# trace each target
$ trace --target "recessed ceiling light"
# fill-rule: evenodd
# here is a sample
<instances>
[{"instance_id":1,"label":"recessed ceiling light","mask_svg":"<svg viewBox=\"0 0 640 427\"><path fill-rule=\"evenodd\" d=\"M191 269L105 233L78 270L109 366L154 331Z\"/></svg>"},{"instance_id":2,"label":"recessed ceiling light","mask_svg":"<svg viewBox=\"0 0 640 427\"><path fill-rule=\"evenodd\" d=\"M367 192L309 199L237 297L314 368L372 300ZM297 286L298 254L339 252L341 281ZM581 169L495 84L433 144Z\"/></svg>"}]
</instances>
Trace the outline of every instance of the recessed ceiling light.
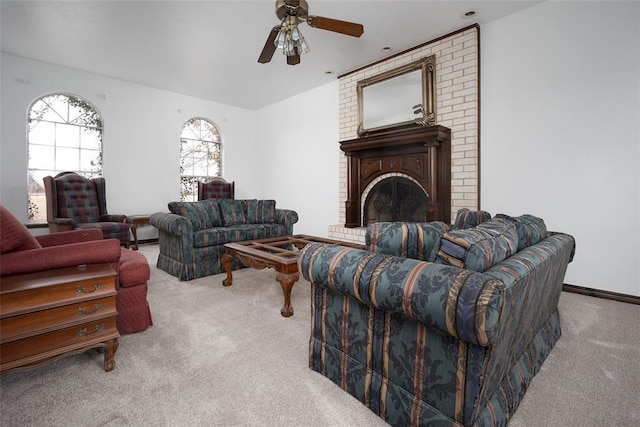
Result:
<instances>
[{"instance_id":1,"label":"recessed ceiling light","mask_svg":"<svg viewBox=\"0 0 640 427\"><path fill-rule=\"evenodd\" d=\"M465 12L460 16L465 19L469 19L475 16L476 16L477 12L473 10L468 10L470 11Z\"/></svg>"},{"instance_id":2,"label":"recessed ceiling light","mask_svg":"<svg viewBox=\"0 0 640 427\"><path fill-rule=\"evenodd\" d=\"M328 70L324 72L326 73L324 74L331 75L335 74L335 71L332 70Z\"/></svg>"},{"instance_id":3,"label":"recessed ceiling light","mask_svg":"<svg viewBox=\"0 0 640 427\"><path fill-rule=\"evenodd\" d=\"M389 46L385 46L380 49L383 52L388 52L393 50L393 48Z\"/></svg>"}]
</instances>

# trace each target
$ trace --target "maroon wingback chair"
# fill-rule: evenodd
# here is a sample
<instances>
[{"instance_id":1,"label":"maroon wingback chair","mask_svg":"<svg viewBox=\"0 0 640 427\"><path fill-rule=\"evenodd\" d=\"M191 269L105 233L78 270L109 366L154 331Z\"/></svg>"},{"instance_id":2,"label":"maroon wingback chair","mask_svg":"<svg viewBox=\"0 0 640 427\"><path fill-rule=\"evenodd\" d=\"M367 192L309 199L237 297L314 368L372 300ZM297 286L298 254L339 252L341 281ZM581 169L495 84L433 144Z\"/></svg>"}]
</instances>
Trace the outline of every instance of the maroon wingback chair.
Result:
<instances>
[{"instance_id":1,"label":"maroon wingback chair","mask_svg":"<svg viewBox=\"0 0 640 427\"><path fill-rule=\"evenodd\" d=\"M211 181L205 182L198 181L198 200L215 199L234 199L235 186L235 182L228 182L222 178L218 177L214 177Z\"/></svg>"},{"instance_id":2,"label":"maroon wingback chair","mask_svg":"<svg viewBox=\"0 0 640 427\"><path fill-rule=\"evenodd\" d=\"M109 263L117 274L116 284L117 294L116 299L117 325L120 335L142 331L153 324L147 298L147 282L150 276L149 264L144 256L132 250L121 248L118 239L104 239L100 229L81 229L38 236L33 236L7 209L0 205L0 279L6 276L78 266L84 264L94 264Z\"/></svg>"},{"instance_id":3,"label":"maroon wingback chair","mask_svg":"<svg viewBox=\"0 0 640 427\"><path fill-rule=\"evenodd\" d=\"M67 231L79 228L85 229L90 228L96 228L101 230L104 238L117 238L121 244L129 245L129 232L131 224L127 222L126 215L110 215L107 211L106 201L105 180L101 177L89 179L72 172L62 172L54 177L48 176L44 178L47 212L47 221L52 232Z\"/></svg>"}]
</instances>

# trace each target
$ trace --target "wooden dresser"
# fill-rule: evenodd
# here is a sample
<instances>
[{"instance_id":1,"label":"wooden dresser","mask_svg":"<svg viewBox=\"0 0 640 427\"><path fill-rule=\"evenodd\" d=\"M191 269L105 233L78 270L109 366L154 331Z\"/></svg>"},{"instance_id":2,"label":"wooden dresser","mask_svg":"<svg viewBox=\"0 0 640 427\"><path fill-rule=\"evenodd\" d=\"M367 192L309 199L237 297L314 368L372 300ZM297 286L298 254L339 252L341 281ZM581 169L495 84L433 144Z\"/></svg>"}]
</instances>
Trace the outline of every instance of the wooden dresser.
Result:
<instances>
[{"instance_id":1,"label":"wooden dresser","mask_svg":"<svg viewBox=\"0 0 640 427\"><path fill-rule=\"evenodd\" d=\"M95 347L105 347L104 368L108 372L115 368L114 356L117 349L119 335L116 324L116 272L107 264L96 264L4 277L0 279L0 372L36 367L69 354L79 353Z\"/></svg>"}]
</instances>

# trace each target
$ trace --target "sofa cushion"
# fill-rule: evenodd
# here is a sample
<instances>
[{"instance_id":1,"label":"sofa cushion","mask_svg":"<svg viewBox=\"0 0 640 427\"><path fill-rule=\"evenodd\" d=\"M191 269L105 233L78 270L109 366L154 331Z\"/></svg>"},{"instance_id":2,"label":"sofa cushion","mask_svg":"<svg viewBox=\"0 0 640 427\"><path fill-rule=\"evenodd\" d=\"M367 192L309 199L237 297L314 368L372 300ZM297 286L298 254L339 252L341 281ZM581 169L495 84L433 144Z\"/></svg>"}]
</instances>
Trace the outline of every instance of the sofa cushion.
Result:
<instances>
[{"instance_id":1,"label":"sofa cushion","mask_svg":"<svg viewBox=\"0 0 640 427\"><path fill-rule=\"evenodd\" d=\"M457 211L456 219L454 223L451 227L452 230L458 230L471 228L476 226L491 219L491 215L487 212L483 210L472 211L467 208L462 208Z\"/></svg>"},{"instance_id":2,"label":"sofa cushion","mask_svg":"<svg viewBox=\"0 0 640 427\"><path fill-rule=\"evenodd\" d=\"M481 272L504 260L517 251L518 243L518 238L514 222L499 218L495 218L470 229L449 231L443 235L437 261L441 263Z\"/></svg>"},{"instance_id":3,"label":"sofa cushion","mask_svg":"<svg viewBox=\"0 0 640 427\"><path fill-rule=\"evenodd\" d=\"M4 207L0 205L0 254L40 248L42 247L36 239L20 221Z\"/></svg>"},{"instance_id":4,"label":"sofa cushion","mask_svg":"<svg viewBox=\"0 0 640 427\"><path fill-rule=\"evenodd\" d=\"M515 225L518 237L518 251L535 244L546 238L547 230L544 220L535 216L527 214L516 217L512 217L504 214L499 214L495 217L511 221L515 223Z\"/></svg>"},{"instance_id":5,"label":"sofa cushion","mask_svg":"<svg viewBox=\"0 0 640 427\"><path fill-rule=\"evenodd\" d=\"M287 235L287 229L285 225L277 224L240 224L231 226L211 228L194 232L194 240L193 244L194 248L203 248L228 243Z\"/></svg>"},{"instance_id":6,"label":"sofa cushion","mask_svg":"<svg viewBox=\"0 0 640 427\"><path fill-rule=\"evenodd\" d=\"M210 219L208 210L202 202L168 202L168 209L173 213L189 219L192 225L194 231L205 229L211 226L212 219Z\"/></svg>"},{"instance_id":7,"label":"sofa cushion","mask_svg":"<svg viewBox=\"0 0 640 427\"><path fill-rule=\"evenodd\" d=\"M275 223L275 208L276 204L275 200L260 200L255 199L251 200L246 200L246 223L251 224L268 224Z\"/></svg>"},{"instance_id":8,"label":"sofa cushion","mask_svg":"<svg viewBox=\"0 0 640 427\"><path fill-rule=\"evenodd\" d=\"M218 202L220 207L220 211L222 216L223 225L227 226L232 225L242 224L246 223L246 221L243 206L244 202L239 200L233 199L219 199Z\"/></svg>"},{"instance_id":9,"label":"sofa cushion","mask_svg":"<svg viewBox=\"0 0 640 427\"><path fill-rule=\"evenodd\" d=\"M365 237L365 244L368 250L378 253L383 254L405 257L432 262L436 259L442 236L448 229L448 225L443 222L436 221L427 223L397 222L380 222L368 225Z\"/></svg>"}]
</instances>

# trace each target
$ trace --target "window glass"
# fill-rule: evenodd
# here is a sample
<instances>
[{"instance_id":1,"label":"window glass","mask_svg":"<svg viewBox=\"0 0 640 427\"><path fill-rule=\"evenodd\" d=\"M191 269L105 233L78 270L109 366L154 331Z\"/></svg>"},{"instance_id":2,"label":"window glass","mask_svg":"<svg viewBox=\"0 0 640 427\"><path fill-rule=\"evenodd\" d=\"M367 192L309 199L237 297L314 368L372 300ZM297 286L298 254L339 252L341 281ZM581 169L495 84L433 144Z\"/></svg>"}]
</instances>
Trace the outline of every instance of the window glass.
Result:
<instances>
[{"instance_id":1,"label":"window glass","mask_svg":"<svg viewBox=\"0 0 640 427\"><path fill-rule=\"evenodd\" d=\"M180 163L181 195L181 201L197 201L197 181L207 181L217 176L221 176L221 138L217 128L211 121L201 118L194 118L184 123L181 133L181 159Z\"/></svg>"},{"instance_id":2,"label":"window glass","mask_svg":"<svg viewBox=\"0 0 640 427\"><path fill-rule=\"evenodd\" d=\"M47 176L54 176L61 172L72 171L89 178L102 175L102 138L103 128L101 115L90 103L76 96L64 94L51 94L36 100L29 111L28 126L28 211L30 220L46 220L46 199L43 178Z\"/></svg>"}]
</instances>

